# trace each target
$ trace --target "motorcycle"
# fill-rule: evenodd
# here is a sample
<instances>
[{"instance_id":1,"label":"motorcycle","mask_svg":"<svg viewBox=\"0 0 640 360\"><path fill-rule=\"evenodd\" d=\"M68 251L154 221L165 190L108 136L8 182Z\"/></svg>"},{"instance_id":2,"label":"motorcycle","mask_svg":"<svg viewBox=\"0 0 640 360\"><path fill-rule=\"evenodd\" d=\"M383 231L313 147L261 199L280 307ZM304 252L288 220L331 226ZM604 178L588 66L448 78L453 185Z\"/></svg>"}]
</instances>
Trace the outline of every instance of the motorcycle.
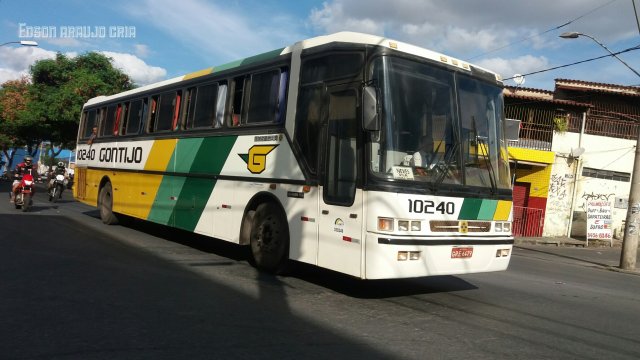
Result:
<instances>
[{"instance_id":1,"label":"motorcycle","mask_svg":"<svg viewBox=\"0 0 640 360\"><path fill-rule=\"evenodd\" d=\"M20 181L20 185L18 189L18 192L15 197L15 205L16 209L20 209L24 212L28 211L28 210L32 203L32 199L34 182L33 176L29 174L24 174Z\"/></svg>"},{"instance_id":2,"label":"motorcycle","mask_svg":"<svg viewBox=\"0 0 640 360\"><path fill-rule=\"evenodd\" d=\"M58 199L60 199L66 185L67 180L66 180L64 175L60 174L56 174L52 185L49 189L48 191L49 197L49 201L51 201L55 203Z\"/></svg>"}]
</instances>

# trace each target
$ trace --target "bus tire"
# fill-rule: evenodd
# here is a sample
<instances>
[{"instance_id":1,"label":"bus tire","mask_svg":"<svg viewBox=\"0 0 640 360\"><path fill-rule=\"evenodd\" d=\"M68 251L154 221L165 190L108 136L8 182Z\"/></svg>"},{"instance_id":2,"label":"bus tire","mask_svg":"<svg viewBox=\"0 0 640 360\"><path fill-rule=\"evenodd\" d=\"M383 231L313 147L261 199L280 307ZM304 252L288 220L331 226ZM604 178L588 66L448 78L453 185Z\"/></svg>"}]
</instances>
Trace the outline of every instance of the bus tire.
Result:
<instances>
[{"instance_id":1,"label":"bus tire","mask_svg":"<svg viewBox=\"0 0 640 360\"><path fill-rule=\"evenodd\" d=\"M279 207L273 203L269 202L260 204L256 209L255 213L251 222L250 243L251 251L255 266L259 269L271 273L278 274L282 274L286 271L288 263L289 247L289 235L288 224L286 218Z\"/></svg>"},{"instance_id":2,"label":"bus tire","mask_svg":"<svg viewBox=\"0 0 640 360\"><path fill-rule=\"evenodd\" d=\"M113 206L113 196L112 187L109 181L101 189L99 195L99 202L98 206L100 214L100 217L103 223L109 225L113 225L118 223L118 219L112 210Z\"/></svg>"}]
</instances>

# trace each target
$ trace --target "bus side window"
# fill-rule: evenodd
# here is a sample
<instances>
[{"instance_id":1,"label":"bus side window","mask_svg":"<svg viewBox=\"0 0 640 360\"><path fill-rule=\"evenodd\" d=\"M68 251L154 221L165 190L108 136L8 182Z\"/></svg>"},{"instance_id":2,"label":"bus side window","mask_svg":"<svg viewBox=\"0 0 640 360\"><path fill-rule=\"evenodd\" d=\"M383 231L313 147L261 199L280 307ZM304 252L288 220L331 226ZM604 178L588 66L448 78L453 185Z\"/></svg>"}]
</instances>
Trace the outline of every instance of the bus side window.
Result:
<instances>
[{"instance_id":1,"label":"bus side window","mask_svg":"<svg viewBox=\"0 0 640 360\"><path fill-rule=\"evenodd\" d=\"M298 96L295 133L294 138L300 149L310 171L313 175L317 173L318 151L319 136L321 129L323 102L323 87L319 85L315 86L301 86Z\"/></svg>"},{"instance_id":2,"label":"bus side window","mask_svg":"<svg viewBox=\"0 0 640 360\"><path fill-rule=\"evenodd\" d=\"M279 68L265 72L253 74L251 80L251 86L249 90L249 104L246 115L245 123L249 124L258 123L274 123L278 112L278 103L280 92L280 84L281 74Z\"/></svg>"},{"instance_id":3,"label":"bus side window","mask_svg":"<svg viewBox=\"0 0 640 360\"><path fill-rule=\"evenodd\" d=\"M126 135L126 128L128 120L128 114L130 107L130 102L127 102L123 104L124 110L119 120L119 125L118 130L120 135Z\"/></svg>"},{"instance_id":4,"label":"bus side window","mask_svg":"<svg viewBox=\"0 0 640 360\"><path fill-rule=\"evenodd\" d=\"M120 124L121 119L124 112L126 112L126 105L124 104L118 104L115 116L115 120L112 131L113 136L117 136L119 134Z\"/></svg>"},{"instance_id":5,"label":"bus side window","mask_svg":"<svg viewBox=\"0 0 640 360\"><path fill-rule=\"evenodd\" d=\"M286 97L288 85L288 73L287 69L283 69L280 75L279 90L277 102L276 120L275 118L276 123L283 123L285 119L286 109Z\"/></svg>"},{"instance_id":6,"label":"bus side window","mask_svg":"<svg viewBox=\"0 0 640 360\"><path fill-rule=\"evenodd\" d=\"M94 109L84 113L83 130L83 138L88 138L91 136L93 127L96 126L97 122L96 120L97 118L97 111Z\"/></svg>"},{"instance_id":7,"label":"bus side window","mask_svg":"<svg viewBox=\"0 0 640 360\"><path fill-rule=\"evenodd\" d=\"M191 100L193 104L191 106L190 116L192 119L190 128L212 128L214 125L216 106L218 87L218 83L211 83L198 86L196 98Z\"/></svg>"},{"instance_id":8,"label":"bus side window","mask_svg":"<svg viewBox=\"0 0 640 360\"><path fill-rule=\"evenodd\" d=\"M104 127L106 121L107 113L107 107L103 107L98 110L95 126L94 124L94 126L98 128L97 131L98 129L96 136L102 136L103 132L102 128Z\"/></svg>"},{"instance_id":9,"label":"bus side window","mask_svg":"<svg viewBox=\"0 0 640 360\"><path fill-rule=\"evenodd\" d=\"M159 97L158 95L151 97L151 104L150 106L148 119L147 130L148 133L152 133L155 132L155 125L158 111L158 105Z\"/></svg>"},{"instance_id":10,"label":"bus side window","mask_svg":"<svg viewBox=\"0 0 640 360\"><path fill-rule=\"evenodd\" d=\"M192 129L194 126L193 122L194 122L195 105L197 96L197 87L193 87L187 89L185 93L184 106L185 107L184 116L185 125L186 129Z\"/></svg>"},{"instance_id":11,"label":"bus side window","mask_svg":"<svg viewBox=\"0 0 640 360\"><path fill-rule=\"evenodd\" d=\"M224 114L227 95L227 85L222 83L219 87L217 97L216 106L215 121L214 128L218 128L222 127L224 120Z\"/></svg>"},{"instance_id":12,"label":"bus side window","mask_svg":"<svg viewBox=\"0 0 640 360\"><path fill-rule=\"evenodd\" d=\"M249 78L245 76L234 78L234 89L232 102L231 109L231 121L230 126L234 127L238 126L244 122L243 116L244 110L245 105L247 101L246 90L249 86Z\"/></svg>"},{"instance_id":13,"label":"bus side window","mask_svg":"<svg viewBox=\"0 0 640 360\"><path fill-rule=\"evenodd\" d=\"M173 103L174 106L171 130L176 131L174 130L178 130L179 125L180 125L178 121L180 118L181 101L182 97L182 91L177 91L174 98Z\"/></svg>"},{"instance_id":14,"label":"bus side window","mask_svg":"<svg viewBox=\"0 0 640 360\"><path fill-rule=\"evenodd\" d=\"M106 110L106 117L103 117L104 120L100 130L100 136L112 136L113 134L114 127L116 123L116 116L118 112L119 107L115 105L109 105Z\"/></svg>"},{"instance_id":15,"label":"bus side window","mask_svg":"<svg viewBox=\"0 0 640 360\"><path fill-rule=\"evenodd\" d=\"M139 99L131 102L126 120L126 125L127 126L123 125L123 135L125 134L130 135L137 134L139 130L139 127L144 115L144 111L146 107L147 99Z\"/></svg>"},{"instance_id":16,"label":"bus side window","mask_svg":"<svg viewBox=\"0 0 640 360\"><path fill-rule=\"evenodd\" d=\"M154 131L168 131L174 129L174 121L177 121L177 114L179 114L179 109L180 101L179 92L173 91L167 92L160 95L158 103L156 107L156 112L157 112Z\"/></svg>"}]
</instances>

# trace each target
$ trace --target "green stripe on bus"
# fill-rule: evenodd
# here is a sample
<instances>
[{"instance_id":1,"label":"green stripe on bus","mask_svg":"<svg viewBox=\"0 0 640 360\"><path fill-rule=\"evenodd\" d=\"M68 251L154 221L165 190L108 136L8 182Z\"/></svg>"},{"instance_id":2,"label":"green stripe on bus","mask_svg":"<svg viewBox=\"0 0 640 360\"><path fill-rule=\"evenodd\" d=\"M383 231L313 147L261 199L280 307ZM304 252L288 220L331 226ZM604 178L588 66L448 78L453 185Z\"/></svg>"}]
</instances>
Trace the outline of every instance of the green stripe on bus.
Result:
<instances>
[{"instance_id":1,"label":"green stripe on bus","mask_svg":"<svg viewBox=\"0 0 640 360\"><path fill-rule=\"evenodd\" d=\"M227 136L223 137L211 137L203 140L196 154L189 170L190 173L203 173L219 175L237 139L237 136Z\"/></svg>"},{"instance_id":2,"label":"green stripe on bus","mask_svg":"<svg viewBox=\"0 0 640 360\"><path fill-rule=\"evenodd\" d=\"M477 219L480 220L493 220L494 215L497 207L498 201L496 200L485 200L487 199L483 200L481 205L480 208Z\"/></svg>"},{"instance_id":3,"label":"green stripe on bus","mask_svg":"<svg viewBox=\"0 0 640 360\"><path fill-rule=\"evenodd\" d=\"M174 151L172 158L174 166L174 169L167 169L167 171L174 171L180 173L188 173L196 159L196 155L199 151L204 138L191 138L189 139L180 139L177 144Z\"/></svg>"},{"instance_id":4,"label":"green stripe on bus","mask_svg":"<svg viewBox=\"0 0 640 360\"><path fill-rule=\"evenodd\" d=\"M164 176L157 193L148 217L147 219L164 225L173 225L174 223L173 214L179 192L181 191L186 180L186 177L168 176Z\"/></svg>"},{"instance_id":5,"label":"green stripe on bus","mask_svg":"<svg viewBox=\"0 0 640 360\"><path fill-rule=\"evenodd\" d=\"M164 176L147 219L165 225L170 225L193 231L204 209L216 182L214 179L199 179L180 176ZM166 172L219 175L238 136L222 137L180 139L166 168Z\"/></svg>"},{"instance_id":6,"label":"green stripe on bus","mask_svg":"<svg viewBox=\"0 0 640 360\"><path fill-rule=\"evenodd\" d=\"M202 178L187 178L182 188L172 215L175 220L175 226L190 231L194 231L200 217L206 206L206 205L216 183L216 179Z\"/></svg>"},{"instance_id":7,"label":"green stripe on bus","mask_svg":"<svg viewBox=\"0 0 640 360\"><path fill-rule=\"evenodd\" d=\"M213 72L218 72L234 68L240 66L258 62L269 59L274 58L280 55L285 48L281 48L271 51L267 52L250 57L239 60L234 61L229 63L214 67Z\"/></svg>"},{"instance_id":8,"label":"green stripe on bus","mask_svg":"<svg viewBox=\"0 0 640 360\"><path fill-rule=\"evenodd\" d=\"M177 203L172 217L175 219L175 226L190 231L194 231L215 186L217 180L208 178L188 178L184 184L179 194ZM191 159L185 158L184 163L192 166L187 171L192 174L210 174L219 175L237 139L237 136L229 136L225 137L214 137L203 139L199 143L197 150L190 151ZM194 142L190 143L185 142L185 149L191 149ZM178 146L176 151L180 151L180 146Z\"/></svg>"},{"instance_id":9,"label":"green stripe on bus","mask_svg":"<svg viewBox=\"0 0 640 360\"><path fill-rule=\"evenodd\" d=\"M462 205L458 218L458 220L476 220L482 204L482 199L473 199L465 198Z\"/></svg>"}]
</instances>

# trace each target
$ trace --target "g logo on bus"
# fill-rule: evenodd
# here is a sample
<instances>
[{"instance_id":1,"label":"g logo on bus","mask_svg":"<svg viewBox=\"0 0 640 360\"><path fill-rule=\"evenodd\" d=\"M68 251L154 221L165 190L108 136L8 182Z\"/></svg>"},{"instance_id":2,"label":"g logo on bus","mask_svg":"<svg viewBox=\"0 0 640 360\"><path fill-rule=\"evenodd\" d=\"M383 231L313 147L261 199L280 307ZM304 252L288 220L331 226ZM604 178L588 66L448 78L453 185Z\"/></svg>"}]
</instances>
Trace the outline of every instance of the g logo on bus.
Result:
<instances>
[{"instance_id":1,"label":"g logo on bus","mask_svg":"<svg viewBox=\"0 0 640 360\"><path fill-rule=\"evenodd\" d=\"M266 168L266 156L274 149L279 145L253 145L249 150L248 154L238 154L247 164L247 169L253 174L259 174L263 172Z\"/></svg>"},{"instance_id":2,"label":"g logo on bus","mask_svg":"<svg viewBox=\"0 0 640 360\"><path fill-rule=\"evenodd\" d=\"M465 220L463 220L459 222L459 232L462 233L468 233L468 222Z\"/></svg>"}]
</instances>

